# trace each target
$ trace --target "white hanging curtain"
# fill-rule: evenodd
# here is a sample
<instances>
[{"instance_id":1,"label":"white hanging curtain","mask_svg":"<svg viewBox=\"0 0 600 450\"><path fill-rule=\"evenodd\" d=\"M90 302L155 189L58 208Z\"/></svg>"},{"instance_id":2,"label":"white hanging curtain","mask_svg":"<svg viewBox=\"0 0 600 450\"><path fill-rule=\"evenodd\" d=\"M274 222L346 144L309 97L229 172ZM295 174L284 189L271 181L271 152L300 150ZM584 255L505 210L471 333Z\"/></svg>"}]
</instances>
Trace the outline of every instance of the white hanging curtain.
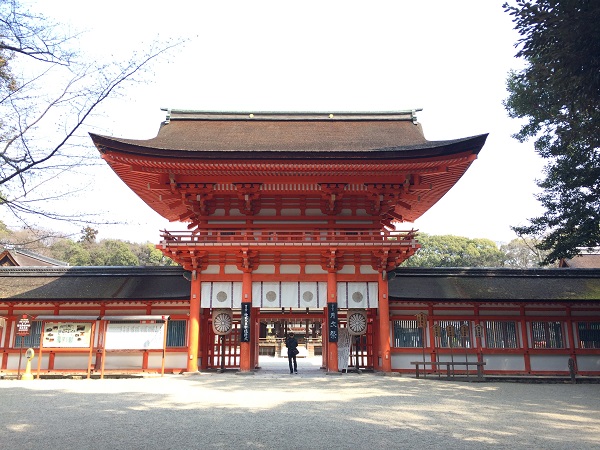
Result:
<instances>
[{"instance_id":1,"label":"white hanging curtain","mask_svg":"<svg viewBox=\"0 0 600 450\"><path fill-rule=\"evenodd\" d=\"M279 282L253 282L252 287L252 307L271 308L281 308L281 291Z\"/></svg>"},{"instance_id":2,"label":"white hanging curtain","mask_svg":"<svg viewBox=\"0 0 600 450\"><path fill-rule=\"evenodd\" d=\"M338 308L378 308L378 283L374 282L338 282L337 286Z\"/></svg>"},{"instance_id":3,"label":"white hanging curtain","mask_svg":"<svg viewBox=\"0 0 600 450\"><path fill-rule=\"evenodd\" d=\"M282 295L281 304L282 307L294 308L298 307L299 302L300 292L299 294L300 287L298 282L281 282L281 291Z\"/></svg>"},{"instance_id":4,"label":"white hanging curtain","mask_svg":"<svg viewBox=\"0 0 600 450\"><path fill-rule=\"evenodd\" d=\"M201 308L241 308L242 282L201 282Z\"/></svg>"},{"instance_id":5,"label":"white hanging curtain","mask_svg":"<svg viewBox=\"0 0 600 450\"><path fill-rule=\"evenodd\" d=\"M327 282L300 282L300 302L299 307L304 308L321 308L326 306L327 296Z\"/></svg>"}]
</instances>

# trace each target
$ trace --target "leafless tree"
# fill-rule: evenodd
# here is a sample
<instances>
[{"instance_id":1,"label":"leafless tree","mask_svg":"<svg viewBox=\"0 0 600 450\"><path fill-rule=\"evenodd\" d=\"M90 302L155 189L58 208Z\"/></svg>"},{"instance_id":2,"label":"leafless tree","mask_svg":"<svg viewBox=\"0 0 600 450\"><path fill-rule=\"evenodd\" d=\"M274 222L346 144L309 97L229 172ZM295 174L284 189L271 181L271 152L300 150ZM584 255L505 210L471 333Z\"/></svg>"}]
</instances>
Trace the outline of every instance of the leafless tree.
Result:
<instances>
[{"instance_id":1,"label":"leafless tree","mask_svg":"<svg viewBox=\"0 0 600 450\"><path fill-rule=\"evenodd\" d=\"M103 63L87 61L75 51L77 35L62 35L61 27L42 16L27 12L16 0L0 0L0 207L9 211L26 226L30 217L43 216L51 219L95 223L88 215L83 216L76 213L67 215L58 214L46 205L77 190L66 187L56 189L56 179L68 172L73 172L98 161L96 154L89 151L89 138L82 133L82 127L98 109L99 105L107 99L118 95L127 83L139 81L151 63L179 43L156 44L141 55L133 55L128 61Z\"/></svg>"}]
</instances>

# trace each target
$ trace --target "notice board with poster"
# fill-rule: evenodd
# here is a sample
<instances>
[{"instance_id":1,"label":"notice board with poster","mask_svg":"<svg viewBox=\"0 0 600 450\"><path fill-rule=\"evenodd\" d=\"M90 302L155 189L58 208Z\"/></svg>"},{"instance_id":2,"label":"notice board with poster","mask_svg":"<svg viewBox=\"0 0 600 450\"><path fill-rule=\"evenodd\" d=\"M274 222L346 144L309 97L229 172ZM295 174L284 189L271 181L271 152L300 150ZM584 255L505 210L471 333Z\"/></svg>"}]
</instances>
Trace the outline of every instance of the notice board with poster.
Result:
<instances>
[{"instance_id":1,"label":"notice board with poster","mask_svg":"<svg viewBox=\"0 0 600 450\"><path fill-rule=\"evenodd\" d=\"M165 323L109 323L106 330L105 349L110 350L142 350L163 349L165 332Z\"/></svg>"},{"instance_id":2,"label":"notice board with poster","mask_svg":"<svg viewBox=\"0 0 600 450\"><path fill-rule=\"evenodd\" d=\"M92 323L60 322L44 322L43 345L44 348L90 348Z\"/></svg>"}]
</instances>

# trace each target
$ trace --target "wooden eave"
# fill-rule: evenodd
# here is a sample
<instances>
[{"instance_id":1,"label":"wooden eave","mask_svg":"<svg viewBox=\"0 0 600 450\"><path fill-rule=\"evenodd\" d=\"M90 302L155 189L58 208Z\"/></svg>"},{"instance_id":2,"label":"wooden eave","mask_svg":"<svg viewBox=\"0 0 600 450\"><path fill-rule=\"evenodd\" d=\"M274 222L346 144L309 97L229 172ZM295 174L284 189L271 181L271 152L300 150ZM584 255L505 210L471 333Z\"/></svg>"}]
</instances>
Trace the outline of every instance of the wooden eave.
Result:
<instances>
[{"instance_id":1,"label":"wooden eave","mask_svg":"<svg viewBox=\"0 0 600 450\"><path fill-rule=\"evenodd\" d=\"M410 211L403 211L404 220L413 221L425 212L442 197L462 176L476 157L476 153L472 151L465 151L459 154L402 160L320 161L303 160L294 162L273 160L253 161L217 161L166 159L161 158L127 154L115 151L106 151L102 156L119 177L145 202L162 216L171 221L178 221L180 216L186 213L185 207L176 207L177 199L165 200L165 194L173 194L168 183L169 176L175 176L178 183L208 183L221 184L246 182L252 183L404 183L407 177L419 177L421 185L429 187L405 202L411 205ZM164 189L155 189L162 185Z\"/></svg>"},{"instance_id":2,"label":"wooden eave","mask_svg":"<svg viewBox=\"0 0 600 450\"><path fill-rule=\"evenodd\" d=\"M270 183L332 183L364 185L378 183L398 186L404 185L402 199L394 215L405 221L414 221L440 199L459 179L477 156L487 138L486 134L461 139L442 141L427 141L412 111L384 113L337 113L328 115L321 113L222 113L195 111L171 111L154 139L132 140L91 134L91 138L105 160L122 180L146 203L169 221L180 221L182 217L189 217L189 210L182 200L188 193L178 187L184 184L220 185L219 195L236 195L222 187L233 183L253 183L262 187ZM309 196L320 196L319 192L305 192ZM408 179L412 187L405 187ZM265 196L278 194L263 192Z\"/></svg>"},{"instance_id":3,"label":"wooden eave","mask_svg":"<svg viewBox=\"0 0 600 450\"><path fill-rule=\"evenodd\" d=\"M407 144L394 145L390 142L382 141L378 144L389 144L385 146L377 146L378 143L358 145L351 143L346 144L356 148L311 148L313 144L279 144L275 142L267 147L252 149L249 145L224 147L214 149L206 148L200 143L197 148L192 148L193 143L186 143L187 148L177 141L172 143L173 147L167 147L168 140L128 140L89 133L101 155L112 151L125 154L148 157L154 157L164 160L185 160L189 159L207 161L289 161L308 160L315 161L360 160L378 161L411 160L424 158L445 157L467 151L478 154L487 139L487 134L479 135L460 139L440 141L412 140Z\"/></svg>"}]
</instances>

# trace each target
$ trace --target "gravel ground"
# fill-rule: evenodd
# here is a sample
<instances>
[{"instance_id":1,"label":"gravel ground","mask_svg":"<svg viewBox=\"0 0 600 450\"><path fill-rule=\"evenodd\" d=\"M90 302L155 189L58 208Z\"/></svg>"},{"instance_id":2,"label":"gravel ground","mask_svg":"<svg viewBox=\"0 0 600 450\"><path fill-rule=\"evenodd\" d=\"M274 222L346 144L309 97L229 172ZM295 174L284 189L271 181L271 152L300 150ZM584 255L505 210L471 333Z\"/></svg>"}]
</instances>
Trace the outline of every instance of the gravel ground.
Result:
<instances>
[{"instance_id":1,"label":"gravel ground","mask_svg":"<svg viewBox=\"0 0 600 450\"><path fill-rule=\"evenodd\" d=\"M471 383L370 374L325 375L310 361L299 360L299 375L288 375L285 363L265 364L262 372L251 377L229 373L206 373L190 376L173 375L140 379L71 380L67 379L22 381L0 379L0 448L13 449L71 448L112 449L252 448L263 449L325 448L346 449L410 448L481 449L525 448L532 449L600 449L600 384L565 384Z\"/></svg>"}]
</instances>

